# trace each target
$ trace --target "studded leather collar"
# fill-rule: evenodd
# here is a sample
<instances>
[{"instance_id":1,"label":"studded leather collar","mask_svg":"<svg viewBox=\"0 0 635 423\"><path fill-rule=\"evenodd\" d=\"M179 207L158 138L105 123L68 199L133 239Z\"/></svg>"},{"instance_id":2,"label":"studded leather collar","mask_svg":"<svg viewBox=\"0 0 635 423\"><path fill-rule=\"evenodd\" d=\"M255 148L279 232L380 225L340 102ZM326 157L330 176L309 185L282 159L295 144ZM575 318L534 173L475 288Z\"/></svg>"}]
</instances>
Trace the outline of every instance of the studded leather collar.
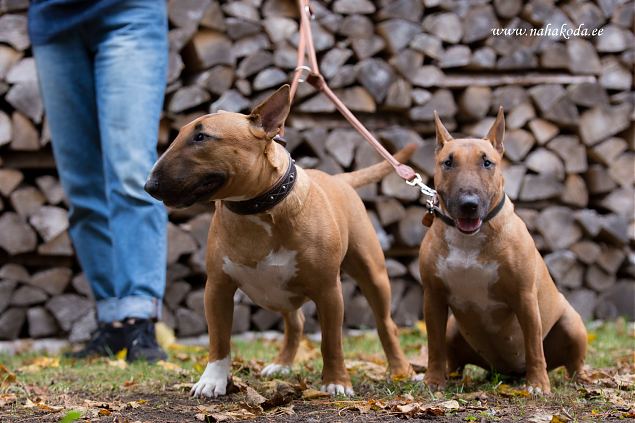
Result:
<instances>
[{"instance_id":1,"label":"studded leather collar","mask_svg":"<svg viewBox=\"0 0 635 423\"><path fill-rule=\"evenodd\" d=\"M268 211L287 197L294 187L297 177L297 171L294 160L289 156L289 165L284 175L275 183L273 187L266 192L254 198L243 201L223 201L223 204L231 211L240 215L248 215L262 213Z\"/></svg>"}]
</instances>

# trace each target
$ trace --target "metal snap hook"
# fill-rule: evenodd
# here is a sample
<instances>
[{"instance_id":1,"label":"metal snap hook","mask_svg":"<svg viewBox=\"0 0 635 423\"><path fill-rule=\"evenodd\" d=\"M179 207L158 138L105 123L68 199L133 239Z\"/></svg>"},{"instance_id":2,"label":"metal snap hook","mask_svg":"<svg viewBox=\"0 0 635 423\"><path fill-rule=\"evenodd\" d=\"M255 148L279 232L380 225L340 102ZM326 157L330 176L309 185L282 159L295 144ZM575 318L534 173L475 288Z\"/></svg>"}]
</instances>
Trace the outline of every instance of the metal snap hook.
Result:
<instances>
[{"instance_id":1,"label":"metal snap hook","mask_svg":"<svg viewBox=\"0 0 635 423\"><path fill-rule=\"evenodd\" d=\"M298 78L298 82L303 83L301 82L305 82L307 77L311 74L312 70L311 68L305 65L301 66L299 66L295 68L295 72L300 72L300 77ZM306 71L306 74L303 73L303 71Z\"/></svg>"}]
</instances>

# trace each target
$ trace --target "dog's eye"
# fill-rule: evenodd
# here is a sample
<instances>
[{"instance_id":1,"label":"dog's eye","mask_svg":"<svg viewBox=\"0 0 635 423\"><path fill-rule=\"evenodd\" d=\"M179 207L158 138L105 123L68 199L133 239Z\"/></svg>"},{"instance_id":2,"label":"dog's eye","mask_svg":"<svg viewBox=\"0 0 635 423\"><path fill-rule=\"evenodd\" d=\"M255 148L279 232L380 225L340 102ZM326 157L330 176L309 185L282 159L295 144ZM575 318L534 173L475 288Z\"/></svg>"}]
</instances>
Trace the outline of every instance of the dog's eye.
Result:
<instances>
[{"instance_id":1,"label":"dog's eye","mask_svg":"<svg viewBox=\"0 0 635 423\"><path fill-rule=\"evenodd\" d=\"M194 140L197 141L203 141L205 139L205 135L202 133L198 133L194 136Z\"/></svg>"},{"instance_id":2,"label":"dog's eye","mask_svg":"<svg viewBox=\"0 0 635 423\"><path fill-rule=\"evenodd\" d=\"M483 162L483 167L487 169L493 167L494 163L489 160L485 158Z\"/></svg>"},{"instance_id":3,"label":"dog's eye","mask_svg":"<svg viewBox=\"0 0 635 423\"><path fill-rule=\"evenodd\" d=\"M445 168L451 168L453 165L453 161L452 157L450 157L444 161L442 163Z\"/></svg>"}]
</instances>

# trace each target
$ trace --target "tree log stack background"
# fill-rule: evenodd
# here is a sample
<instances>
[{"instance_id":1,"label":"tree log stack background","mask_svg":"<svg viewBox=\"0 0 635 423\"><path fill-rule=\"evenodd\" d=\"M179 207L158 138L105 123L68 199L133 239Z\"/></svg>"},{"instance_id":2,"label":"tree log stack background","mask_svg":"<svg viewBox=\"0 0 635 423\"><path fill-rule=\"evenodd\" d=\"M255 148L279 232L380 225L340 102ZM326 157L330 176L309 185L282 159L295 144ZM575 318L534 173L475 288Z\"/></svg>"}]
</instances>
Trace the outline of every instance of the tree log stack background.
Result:
<instances>
[{"instance_id":1,"label":"tree log stack background","mask_svg":"<svg viewBox=\"0 0 635 423\"><path fill-rule=\"evenodd\" d=\"M633 31L634 1L472 0L337 0L313 2L313 30L321 68L328 82L364 123L393 151L412 141L420 146L412 162L429 183L433 172L434 134L433 113L436 109L453 135L484 136L500 104L506 109L505 164L506 190L534 238L558 286L584 318L635 317L635 236L634 207L635 147L633 73L635 46ZM85 340L96 325L90 290L78 266L68 234L67 205L57 177L26 27L27 0L0 0L0 338L66 336L73 340ZM160 127L159 150L163 152L183 124L200 115L221 110L245 112L290 78L295 67L298 20L295 2L278 0L248 0L225 2L209 0L170 0L170 63L164 111ZM387 257L395 319L401 325L411 325L422 317L422 290L418 281L417 251L425 229L420 223L424 212L422 197L393 174L380 183L359 189ZM356 169L380 161L379 157L339 115L325 97L304 83L300 87L287 128L288 148L301 166L333 173ZM212 207L196 206L186 210L170 210L168 276L163 319L183 337L206 332L203 307L205 245ZM280 328L280 316L254 306L246 296L236 293L234 332ZM343 276L346 327L373 327L373 318L355 283ZM492 28L539 28L556 27L603 29L601 37L493 36ZM315 307L311 302L305 305L307 331L317 330Z\"/></svg>"}]
</instances>

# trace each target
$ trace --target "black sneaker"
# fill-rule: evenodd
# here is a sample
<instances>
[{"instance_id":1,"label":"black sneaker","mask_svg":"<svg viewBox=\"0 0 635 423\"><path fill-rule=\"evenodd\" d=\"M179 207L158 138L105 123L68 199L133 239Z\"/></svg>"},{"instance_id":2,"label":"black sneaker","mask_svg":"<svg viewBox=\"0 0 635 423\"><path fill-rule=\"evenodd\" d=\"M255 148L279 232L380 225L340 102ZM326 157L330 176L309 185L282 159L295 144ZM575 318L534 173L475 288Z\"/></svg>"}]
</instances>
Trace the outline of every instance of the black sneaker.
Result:
<instances>
[{"instance_id":1,"label":"black sneaker","mask_svg":"<svg viewBox=\"0 0 635 423\"><path fill-rule=\"evenodd\" d=\"M92 357L114 356L119 351L126 348L124 332L124 328L122 325L117 327L112 324L106 323L101 323L98 328L93 334L91 338L84 348L78 351L65 353L64 356L71 358L76 358L80 359Z\"/></svg>"},{"instance_id":2,"label":"black sneaker","mask_svg":"<svg viewBox=\"0 0 635 423\"><path fill-rule=\"evenodd\" d=\"M167 355L160 347L157 342L155 331L154 322L149 319L135 319L137 320L127 322L124 327L125 335L125 341L127 349L127 356L126 360L130 362L138 360L144 360L150 362L154 362L167 359Z\"/></svg>"}]
</instances>

